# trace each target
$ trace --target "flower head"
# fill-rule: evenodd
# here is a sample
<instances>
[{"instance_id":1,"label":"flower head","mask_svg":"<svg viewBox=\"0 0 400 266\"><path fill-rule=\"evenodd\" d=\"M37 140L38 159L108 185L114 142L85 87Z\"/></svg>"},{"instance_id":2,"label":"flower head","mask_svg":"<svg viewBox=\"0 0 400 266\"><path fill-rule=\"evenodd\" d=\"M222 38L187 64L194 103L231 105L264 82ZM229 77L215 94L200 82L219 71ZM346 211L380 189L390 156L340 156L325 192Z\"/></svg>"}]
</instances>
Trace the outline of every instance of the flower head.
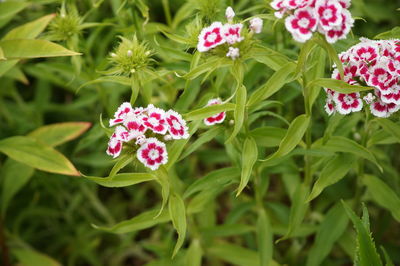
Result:
<instances>
[{"instance_id":1,"label":"flower head","mask_svg":"<svg viewBox=\"0 0 400 266\"><path fill-rule=\"evenodd\" d=\"M233 9L231 9L233 8L229 6L229 8L228 6L225 12L225 15L228 21L228 22L232 22L233 18L235 17L235 13Z\"/></svg>"},{"instance_id":2,"label":"flower head","mask_svg":"<svg viewBox=\"0 0 400 266\"><path fill-rule=\"evenodd\" d=\"M311 38L313 32L317 26L317 19L314 14L313 10L310 8L306 8L304 9L297 9L294 14L286 18L285 23L287 30L292 33L294 39L299 42L304 42Z\"/></svg>"},{"instance_id":3,"label":"flower head","mask_svg":"<svg viewBox=\"0 0 400 266\"><path fill-rule=\"evenodd\" d=\"M222 112L215 115L204 119L204 124L208 126L209 126L222 123L225 120L226 114L225 112ZM218 98L213 99L209 100L206 106L221 104L223 102Z\"/></svg>"},{"instance_id":4,"label":"flower head","mask_svg":"<svg viewBox=\"0 0 400 266\"><path fill-rule=\"evenodd\" d=\"M198 37L198 41L197 50L200 52L205 52L213 48L226 42L226 38L225 40L222 35L223 26L221 22L213 22L209 27L203 28L201 32Z\"/></svg>"},{"instance_id":5,"label":"flower head","mask_svg":"<svg viewBox=\"0 0 400 266\"><path fill-rule=\"evenodd\" d=\"M257 34L261 33L263 25L263 20L260 18L257 17L250 20L250 30L255 33Z\"/></svg>"},{"instance_id":6,"label":"flower head","mask_svg":"<svg viewBox=\"0 0 400 266\"><path fill-rule=\"evenodd\" d=\"M168 132L169 132L172 139L185 139L189 137L188 129L186 125L186 121L181 117L181 115L176 112L172 110L170 110L166 112L165 119L168 126Z\"/></svg>"},{"instance_id":7,"label":"flower head","mask_svg":"<svg viewBox=\"0 0 400 266\"><path fill-rule=\"evenodd\" d=\"M231 58L232 60L236 60L240 55L239 48L229 47L229 50L227 54L226 55L226 56Z\"/></svg>"},{"instance_id":8,"label":"flower head","mask_svg":"<svg viewBox=\"0 0 400 266\"><path fill-rule=\"evenodd\" d=\"M241 42L243 39L240 34L243 26L243 24L239 23L237 24L225 24L222 29L222 35L226 42L231 45L237 42Z\"/></svg>"},{"instance_id":9,"label":"flower head","mask_svg":"<svg viewBox=\"0 0 400 266\"><path fill-rule=\"evenodd\" d=\"M165 144L155 138L148 138L145 143L141 145L141 146L137 151L137 157L139 161L152 170L156 170L158 169L160 165L165 165L168 161L168 156Z\"/></svg>"}]
</instances>

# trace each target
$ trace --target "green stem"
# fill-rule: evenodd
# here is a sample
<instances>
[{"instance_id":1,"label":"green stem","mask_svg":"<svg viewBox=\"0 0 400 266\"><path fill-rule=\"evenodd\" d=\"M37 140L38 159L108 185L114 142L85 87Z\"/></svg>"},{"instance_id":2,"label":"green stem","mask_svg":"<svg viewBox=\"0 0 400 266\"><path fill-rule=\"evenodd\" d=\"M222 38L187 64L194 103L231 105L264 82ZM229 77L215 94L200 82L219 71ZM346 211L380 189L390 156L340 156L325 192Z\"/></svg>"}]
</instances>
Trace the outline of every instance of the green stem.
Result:
<instances>
[{"instance_id":1,"label":"green stem","mask_svg":"<svg viewBox=\"0 0 400 266\"><path fill-rule=\"evenodd\" d=\"M309 98L309 89L307 85L306 78L306 77L303 69L303 86L304 104L305 112L308 117L312 117L312 109L310 105ZM305 164L304 169L304 183L306 186L310 186L312 181L311 166L311 157L307 154L305 154L304 159ZM311 129L312 125L312 121L311 118L305 134L306 148L308 151L311 147L312 142Z\"/></svg>"}]
</instances>

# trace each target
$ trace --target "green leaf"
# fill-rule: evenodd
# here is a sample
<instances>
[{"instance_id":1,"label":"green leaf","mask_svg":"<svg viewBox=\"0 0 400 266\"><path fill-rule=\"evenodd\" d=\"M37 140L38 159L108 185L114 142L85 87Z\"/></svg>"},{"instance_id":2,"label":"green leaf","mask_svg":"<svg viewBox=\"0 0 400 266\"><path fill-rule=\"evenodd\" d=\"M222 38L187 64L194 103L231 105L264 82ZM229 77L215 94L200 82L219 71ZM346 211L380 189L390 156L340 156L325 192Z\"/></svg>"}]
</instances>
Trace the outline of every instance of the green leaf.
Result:
<instances>
[{"instance_id":1,"label":"green leaf","mask_svg":"<svg viewBox=\"0 0 400 266\"><path fill-rule=\"evenodd\" d=\"M202 256L203 252L201 247L200 242L198 239L193 239L188 249L184 259L185 263L184 265L187 266L201 266Z\"/></svg>"},{"instance_id":2,"label":"green leaf","mask_svg":"<svg viewBox=\"0 0 400 266\"><path fill-rule=\"evenodd\" d=\"M0 41L0 46L3 50L4 54L7 59L13 59L36 58L46 57L69 56L79 55L81 54L69 50L55 43L50 42L45 40L17 39L19 40L8 40Z\"/></svg>"},{"instance_id":3,"label":"green leaf","mask_svg":"<svg viewBox=\"0 0 400 266\"><path fill-rule=\"evenodd\" d=\"M46 255L32 249L24 248L25 249L19 248L15 248L10 251L15 255L15 256L19 262L18 266L19 265L26 266L34 265L47 266L61 266L61 264L52 258Z\"/></svg>"},{"instance_id":4,"label":"green leaf","mask_svg":"<svg viewBox=\"0 0 400 266\"><path fill-rule=\"evenodd\" d=\"M348 218L343 208L340 203L337 203L329 210L320 225L316 234L315 240L313 245L309 251L307 258L307 262L306 266L316 266L321 265L325 258L328 256L332 249L335 242L342 236L346 229L348 224Z\"/></svg>"},{"instance_id":5,"label":"green leaf","mask_svg":"<svg viewBox=\"0 0 400 266\"><path fill-rule=\"evenodd\" d=\"M314 80L307 84L307 87L311 88L320 86L326 88L342 93L351 93L364 91L368 91L373 89L372 87L368 87L356 85L351 85L344 81L340 80L325 78L318 78Z\"/></svg>"},{"instance_id":6,"label":"green leaf","mask_svg":"<svg viewBox=\"0 0 400 266\"><path fill-rule=\"evenodd\" d=\"M368 191L371 195L374 201L384 208L390 211L395 219L400 223L400 199L398 195L383 181L375 176L369 175L365 175L363 179L362 179L368 189Z\"/></svg>"},{"instance_id":7,"label":"green leaf","mask_svg":"<svg viewBox=\"0 0 400 266\"><path fill-rule=\"evenodd\" d=\"M16 136L0 140L0 152L4 153L11 158L17 161L28 165L39 170L55 173L75 176L79 176L79 173L68 159L63 155L51 147L40 142L30 137L20 136Z\"/></svg>"},{"instance_id":8,"label":"green leaf","mask_svg":"<svg viewBox=\"0 0 400 266\"><path fill-rule=\"evenodd\" d=\"M31 167L13 160L7 159L1 169L2 183L2 192L0 196L1 200L1 212L3 216L7 209L8 205L10 201L15 195L30 179L34 173L34 169Z\"/></svg>"},{"instance_id":9,"label":"green leaf","mask_svg":"<svg viewBox=\"0 0 400 266\"><path fill-rule=\"evenodd\" d=\"M4 26L6 24L18 13L28 6L29 6L29 3L20 1L9 1L5 2L0 2L0 27Z\"/></svg>"},{"instance_id":10,"label":"green leaf","mask_svg":"<svg viewBox=\"0 0 400 266\"><path fill-rule=\"evenodd\" d=\"M280 143L277 151L266 159L263 161L269 161L276 158L282 157L286 155L291 151L299 144L303 137L311 119L304 114L295 118L291 123L287 131L285 136Z\"/></svg>"},{"instance_id":11,"label":"green leaf","mask_svg":"<svg viewBox=\"0 0 400 266\"><path fill-rule=\"evenodd\" d=\"M375 121L379 122L378 123L383 129L385 131L391 135L400 143L400 125L393 122L387 119L376 119Z\"/></svg>"},{"instance_id":12,"label":"green leaf","mask_svg":"<svg viewBox=\"0 0 400 266\"><path fill-rule=\"evenodd\" d=\"M225 67L231 65L231 63L223 58L223 59L216 57L215 58L211 58L206 61L206 62L202 64L197 66L189 71L188 73L183 76L183 78L191 80L194 79L202 74L207 73L205 72L210 72L220 67Z\"/></svg>"},{"instance_id":13,"label":"green leaf","mask_svg":"<svg viewBox=\"0 0 400 266\"><path fill-rule=\"evenodd\" d=\"M271 224L268 216L264 209L258 210L257 231L257 241L259 257L260 262L260 266L269 266L272 260L273 250L273 236Z\"/></svg>"},{"instance_id":14,"label":"green leaf","mask_svg":"<svg viewBox=\"0 0 400 266\"><path fill-rule=\"evenodd\" d=\"M259 45L255 47L254 47L248 52L247 56L254 59L256 61L266 65L275 71L277 71L291 61L287 56L272 49L268 48L264 46Z\"/></svg>"},{"instance_id":15,"label":"green leaf","mask_svg":"<svg viewBox=\"0 0 400 266\"><path fill-rule=\"evenodd\" d=\"M249 181L252 171L254 165L257 160L258 156L258 152L257 145L255 141L252 137L247 137L244 142L242 152L242 165L241 178L240 182L236 196L239 196L242 191L247 185Z\"/></svg>"},{"instance_id":16,"label":"green leaf","mask_svg":"<svg viewBox=\"0 0 400 266\"><path fill-rule=\"evenodd\" d=\"M321 146L321 148L329 151L336 152L341 152L350 153L368 160L375 164L381 171L383 171L381 166L378 163L375 157L368 149L364 147L352 140L341 136L331 136L325 145Z\"/></svg>"},{"instance_id":17,"label":"green leaf","mask_svg":"<svg viewBox=\"0 0 400 266\"><path fill-rule=\"evenodd\" d=\"M250 232L254 232L255 230L254 226L251 226L243 224L221 224L223 225L219 225L203 228L201 228L201 232L202 236L207 237L225 237L236 236L241 234L245 234Z\"/></svg>"},{"instance_id":18,"label":"green leaf","mask_svg":"<svg viewBox=\"0 0 400 266\"><path fill-rule=\"evenodd\" d=\"M352 221L357 232L357 243L356 260L355 265L371 266L382 266L381 260L377 252L370 232L368 227L361 221L346 203L342 199L342 204L347 214ZM366 212L365 205L364 207L364 212Z\"/></svg>"},{"instance_id":19,"label":"green leaf","mask_svg":"<svg viewBox=\"0 0 400 266\"><path fill-rule=\"evenodd\" d=\"M176 230L178 234L178 239L176 245L175 245L172 257L174 257L182 246L184 242L186 234L186 230L187 226L186 221L186 212L184 203L181 197L177 194L173 192L170 196L169 201L169 211L173 225Z\"/></svg>"},{"instance_id":20,"label":"green leaf","mask_svg":"<svg viewBox=\"0 0 400 266\"><path fill-rule=\"evenodd\" d=\"M168 173L165 167L163 166L161 166L155 173L158 182L161 186L162 203L159 212L156 216L161 215L168 201L168 199L170 196L170 185Z\"/></svg>"},{"instance_id":21,"label":"green leaf","mask_svg":"<svg viewBox=\"0 0 400 266\"><path fill-rule=\"evenodd\" d=\"M314 80L318 78L323 77L325 74L326 58L326 53L323 49L319 47L315 47L309 59L309 61L313 63L306 71L305 74L305 79L308 80ZM307 107L310 111L319 94L321 90L321 86L317 86L313 87L310 87L310 89L308 92L308 100L309 106Z\"/></svg>"},{"instance_id":22,"label":"green leaf","mask_svg":"<svg viewBox=\"0 0 400 266\"><path fill-rule=\"evenodd\" d=\"M105 177L101 177L83 176L84 178L94 182L102 186L107 187L113 188L114 187L124 187L134 185L145 182L156 180L156 178L153 174L145 173L121 173L113 176Z\"/></svg>"},{"instance_id":23,"label":"green leaf","mask_svg":"<svg viewBox=\"0 0 400 266\"><path fill-rule=\"evenodd\" d=\"M294 63L288 63L281 68L273 74L265 84L256 90L251 95L247 103L247 107L251 107L263 101L271 96L278 91L287 83L291 82L293 80L289 76L295 72L296 66Z\"/></svg>"},{"instance_id":24,"label":"green leaf","mask_svg":"<svg viewBox=\"0 0 400 266\"><path fill-rule=\"evenodd\" d=\"M52 147L55 147L59 145L74 139L81 135L91 127L91 123L87 122L66 122L64 123L58 123L44 126L37 129L28 134L29 137L32 137Z\"/></svg>"},{"instance_id":25,"label":"green leaf","mask_svg":"<svg viewBox=\"0 0 400 266\"><path fill-rule=\"evenodd\" d=\"M338 182L353 168L353 164L355 160L355 157L344 154L337 155L328 162L322 170L320 176L313 186L312 191L307 200L310 201L316 198L325 188Z\"/></svg>"},{"instance_id":26,"label":"green leaf","mask_svg":"<svg viewBox=\"0 0 400 266\"><path fill-rule=\"evenodd\" d=\"M315 41L317 43L324 49L325 49L329 57L336 65L341 77L345 76L344 75L344 72L342 63L338 56L338 54L335 49L331 44L327 42L325 37L321 35L319 35L319 38L316 38Z\"/></svg>"},{"instance_id":27,"label":"green leaf","mask_svg":"<svg viewBox=\"0 0 400 266\"><path fill-rule=\"evenodd\" d=\"M284 137L286 133L286 130L281 128L275 127L266 126L264 127L260 127L255 129L250 132L250 135L253 137L256 142L258 146L267 147L274 147L279 146L279 145L281 141Z\"/></svg>"},{"instance_id":28,"label":"green leaf","mask_svg":"<svg viewBox=\"0 0 400 266\"><path fill-rule=\"evenodd\" d=\"M234 112L234 128L232 133L228 139L225 141L227 142L231 141L239 132L242 127L244 121L245 115L246 102L247 92L246 87L243 85L238 88L236 95L236 100Z\"/></svg>"},{"instance_id":29,"label":"green leaf","mask_svg":"<svg viewBox=\"0 0 400 266\"><path fill-rule=\"evenodd\" d=\"M119 76L105 76L86 82L77 88L76 93L80 93L79 92L82 88L92 84L107 82L121 84L119 85L131 86L132 83L130 78L129 77Z\"/></svg>"},{"instance_id":30,"label":"green leaf","mask_svg":"<svg viewBox=\"0 0 400 266\"><path fill-rule=\"evenodd\" d=\"M256 265L260 265L258 254L254 250L247 249L237 245L225 243L217 243L207 248L207 252L212 256L216 257L223 261L236 265L245 266Z\"/></svg>"},{"instance_id":31,"label":"green leaf","mask_svg":"<svg viewBox=\"0 0 400 266\"><path fill-rule=\"evenodd\" d=\"M228 168L224 168L213 171L209 173L205 176L199 179L198 179L189 186L184 193L183 198L187 198L196 193L200 191L205 191L210 189L216 186L221 187L233 181L238 181L238 177L240 176L240 172L238 168L234 167L230 167Z\"/></svg>"},{"instance_id":32,"label":"green leaf","mask_svg":"<svg viewBox=\"0 0 400 266\"><path fill-rule=\"evenodd\" d=\"M223 128L221 127L215 126L200 135L196 140L196 141L191 144L180 157L179 161L185 158L189 155L195 151L202 145L210 141L216 137L216 136L221 134L223 130Z\"/></svg>"},{"instance_id":33,"label":"green leaf","mask_svg":"<svg viewBox=\"0 0 400 266\"><path fill-rule=\"evenodd\" d=\"M152 227L158 224L168 222L170 219L170 213L165 210L159 215L157 215L160 210L156 209L155 210L147 211L138 215L133 218L129 220L123 221L111 227L105 227L93 225L92 226L97 229L108 232L113 233L120 234L124 234L133 232L138 231Z\"/></svg>"},{"instance_id":34,"label":"green leaf","mask_svg":"<svg viewBox=\"0 0 400 266\"><path fill-rule=\"evenodd\" d=\"M234 110L236 105L231 103L222 103L224 104L220 104L208 106L198 109L192 111L184 115L184 119L188 121L199 120L212 116L221 112L225 112Z\"/></svg>"},{"instance_id":35,"label":"green leaf","mask_svg":"<svg viewBox=\"0 0 400 266\"><path fill-rule=\"evenodd\" d=\"M6 40L19 39L34 39L41 33L42 33L49 23L55 16L55 14L51 14L42 17L36 20L15 28L10 31L3 37L2 41Z\"/></svg>"},{"instance_id":36,"label":"green leaf","mask_svg":"<svg viewBox=\"0 0 400 266\"><path fill-rule=\"evenodd\" d=\"M285 240L295 235L299 229L303 220L308 209L309 204L306 200L309 193L309 188L304 184L302 184L297 187L292 200L292 206L290 212L289 223L287 231L285 235L276 241L277 243L283 240Z\"/></svg>"},{"instance_id":37,"label":"green leaf","mask_svg":"<svg viewBox=\"0 0 400 266\"><path fill-rule=\"evenodd\" d=\"M395 27L389 31L381 33L375 36L374 39L399 39L400 37L400 27L398 26L396 27Z\"/></svg>"},{"instance_id":38,"label":"green leaf","mask_svg":"<svg viewBox=\"0 0 400 266\"><path fill-rule=\"evenodd\" d=\"M311 53L314 51L316 45L317 45L312 39L303 44L303 45L301 48L300 53L298 57L297 66L295 71L295 75L296 77L300 75L302 73L300 72L305 72L305 71L307 60Z\"/></svg>"}]
</instances>

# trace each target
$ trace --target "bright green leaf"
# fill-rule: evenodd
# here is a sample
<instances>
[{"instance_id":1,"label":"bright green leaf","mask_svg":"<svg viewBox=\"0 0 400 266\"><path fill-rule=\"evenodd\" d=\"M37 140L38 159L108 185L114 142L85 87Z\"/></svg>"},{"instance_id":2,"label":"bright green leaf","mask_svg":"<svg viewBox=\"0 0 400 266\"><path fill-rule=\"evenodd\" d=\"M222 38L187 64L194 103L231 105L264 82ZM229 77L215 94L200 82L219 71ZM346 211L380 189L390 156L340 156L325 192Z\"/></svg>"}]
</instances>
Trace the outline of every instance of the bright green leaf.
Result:
<instances>
[{"instance_id":1,"label":"bright green leaf","mask_svg":"<svg viewBox=\"0 0 400 266\"><path fill-rule=\"evenodd\" d=\"M257 160L258 156L258 152L257 145L255 141L252 137L247 137L244 142L242 152L242 165L241 178L240 182L236 196L238 196L247 185L249 181L252 171L254 165Z\"/></svg>"},{"instance_id":2,"label":"bright green leaf","mask_svg":"<svg viewBox=\"0 0 400 266\"><path fill-rule=\"evenodd\" d=\"M186 230L187 226L186 221L186 212L184 203L182 199L178 194L174 193L173 192L170 196L169 201L169 211L173 225L176 230L178 234L178 239L174 249L172 257L174 257L182 246L184 242L186 234Z\"/></svg>"}]
</instances>

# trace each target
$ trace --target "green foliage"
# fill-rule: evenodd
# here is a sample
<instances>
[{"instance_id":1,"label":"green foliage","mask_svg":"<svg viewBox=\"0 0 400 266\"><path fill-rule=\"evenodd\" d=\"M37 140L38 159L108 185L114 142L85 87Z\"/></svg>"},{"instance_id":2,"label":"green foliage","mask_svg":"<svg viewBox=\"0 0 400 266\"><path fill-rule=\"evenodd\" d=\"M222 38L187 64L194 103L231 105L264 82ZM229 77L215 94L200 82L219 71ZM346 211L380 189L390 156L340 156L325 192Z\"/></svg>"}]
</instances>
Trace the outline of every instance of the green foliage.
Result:
<instances>
[{"instance_id":1,"label":"green foliage","mask_svg":"<svg viewBox=\"0 0 400 266\"><path fill-rule=\"evenodd\" d=\"M295 43L281 21L275 18L269 1L183 0L109 0L58 0L16 1L0 1L0 245L2 265L151 265L182 266L219 265L267 266L286 265L400 265L400 211L399 159L400 131L399 116L372 119L369 111L328 117L324 111L325 100L320 91L327 87L338 92L364 92L374 88L350 85L343 81L330 79L333 63L344 74L338 55L363 37L384 39L399 38L398 2L391 0L352 1L351 13L358 18L348 38L331 45L319 33L304 44ZM114 159L104 153L112 130L107 126L121 102L129 102L136 107L151 104L160 108L177 110L188 123L190 138L167 142L168 164L152 172L137 161L135 149L125 146L120 156ZM232 46L240 48L240 56L235 61L226 56L228 44L224 44L204 54L196 50L200 30L215 21L226 22L225 9L231 5L236 13L232 23L243 23L242 35L246 39ZM203 119L226 111L226 120L219 125L205 126ZM255 34L248 29L250 18L262 17L264 25L261 34ZM222 104L205 106L211 98L222 98Z\"/></svg>"}]
</instances>

